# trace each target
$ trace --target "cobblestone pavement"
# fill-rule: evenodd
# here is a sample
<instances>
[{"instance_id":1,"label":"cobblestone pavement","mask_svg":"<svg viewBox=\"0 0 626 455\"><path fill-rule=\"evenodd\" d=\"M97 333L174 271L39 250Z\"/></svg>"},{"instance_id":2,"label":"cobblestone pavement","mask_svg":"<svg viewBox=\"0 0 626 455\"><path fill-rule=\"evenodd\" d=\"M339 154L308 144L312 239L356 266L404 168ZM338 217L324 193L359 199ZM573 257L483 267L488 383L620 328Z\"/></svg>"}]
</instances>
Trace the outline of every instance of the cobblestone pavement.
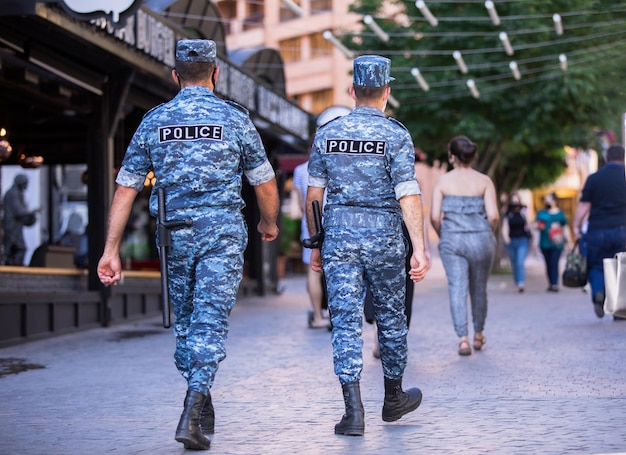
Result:
<instances>
[{"instance_id":1,"label":"cobblestone pavement","mask_svg":"<svg viewBox=\"0 0 626 455\"><path fill-rule=\"evenodd\" d=\"M364 364L362 392L366 414L365 437L334 436L333 427L343 413L342 391L333 372L329 331L305 327L308 304L304 276L292 275L281 282L284 291L279 295L241 298L232 313L227 358L221 365L212 393L217 422L210 452L218 454L612 454L626 451L626 323L595 317L589 296L578 289L563 289L558 293L547 293L542 263L534 257L528 260L527 292L516 293L510 275L492 275L489 287L490 304L485 333L488 340L482 352L460 358L449 314L446 281L438 259L424 282L417 285L409 342L409 364L404 379L404 387L420 386L425 396L419 409L394 423L385 423L380 419L383 397L383 379L379 361L371 355L374 329L367 324L364 329ZM0 454L82 455L87 454L188 454L173 438L182 407L186 384L173 365L174 336L162 327L160 317L108 328L102 328L0 349L0 362L27 371L0 377Z\"/></svg>"}]
</instances>

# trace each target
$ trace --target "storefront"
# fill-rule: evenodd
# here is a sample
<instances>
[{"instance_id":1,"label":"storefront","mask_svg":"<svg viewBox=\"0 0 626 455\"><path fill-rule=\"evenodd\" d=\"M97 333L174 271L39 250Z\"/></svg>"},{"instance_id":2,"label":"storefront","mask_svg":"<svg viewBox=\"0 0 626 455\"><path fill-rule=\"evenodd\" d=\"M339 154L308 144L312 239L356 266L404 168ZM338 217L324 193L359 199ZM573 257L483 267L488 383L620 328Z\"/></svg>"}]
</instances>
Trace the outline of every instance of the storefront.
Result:
<instances>
[{"instance_id":1,"label":"storefront","mask_svg":"<svg viewBox=\"0 0 626 455\"><path fill-rule=\"evenodd\" d=\"M37 183L40 187L39 233L44 247L55 243L67 221L67 203L86 206L87 270L58 271L67 283L59 290L47 268L0 267L0 321L1 341L25 339L56 333L59 325L66 330L82 329L83 307L90 307L88 322L104 325L158 311L159 285L155 272L128 271L130 291L125 294L124 285L113 291L101 287L94 271L104 245L106 220L114 185L114 175L132 134L146 111L174 96L178 88L170 77L176 41L181 38L204 37L214 39L218 45L218 64L221 70L216 93L247 108L263 139L269 157L277 166L281 155L306 153L312 122L311 116L285 98L282 67L276 65L277 52L271 50L235 51L232 60L225 46L223 27L216 8L209 2L197 0L179 0L165 9L155 11L137 1L126 0L81 2L59 1L0 0L0 128L4 128L12 153L0 166L38 169ZM275 245L261 244L251 228L249 247L246 253L246 272L250 290L262 294L275 289ZM244 188L248 226L256 226L257 206L251 188ZM44 327L37 333L31 332L32 325ZM252 64L263 60L272 61L272 65ZM69 315L60 323L57 312ZM39 322L31 325L34 311Z\"/></svg>"}]
</instances>

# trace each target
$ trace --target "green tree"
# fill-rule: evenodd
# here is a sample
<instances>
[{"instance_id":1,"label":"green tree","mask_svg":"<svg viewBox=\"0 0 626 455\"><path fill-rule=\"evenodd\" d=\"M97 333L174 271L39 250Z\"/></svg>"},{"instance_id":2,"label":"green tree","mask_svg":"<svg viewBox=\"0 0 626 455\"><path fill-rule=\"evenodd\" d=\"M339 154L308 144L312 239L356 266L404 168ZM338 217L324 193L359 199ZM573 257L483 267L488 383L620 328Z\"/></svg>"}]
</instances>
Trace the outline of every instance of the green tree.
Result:
<instances>
[{"instance_id":1,"label":"green tree","mask_svg":"<svg viewBox=\"0 0 626 455\"><path fill-rule=\"evenodd\" d=\"M392 95L399 103L392 113L411 130L416 145L426 152L430 160L446 160L448 140L463 133L479 144L480 153L477 168L493 177L499 191L507 192L520 187L536 187L553 181L565 169L564 145L587 148L599 146L593 134L601 128L619 130L625 95L622 82L625 76L626 4L603 0L510 0L493 2L501 23L494 25L482 0L459 2L449 0L427 1L427 6L439 22L432 26L412 1L387 1L383 11L381 1L361 0L353 3L352 12L368 15L390 36L385 42L367 24L358 32L344 32L343 43L357 54L378 54L392 58L392 75L397 79L392 85ZM416 67L429 86L428 92L421 89L411 71ZM462 73L453 56L453 51L460 51L468 72ZM508 56L500 36L505 31L514 53ZM558 35L553 18L555 13L560 14L563 33ZM471 78L479 95L473 97L466 83ZM512 73L511 61L517 65L519 80ZM567 57L567 69L561 67L560 55Z\"/></svg>"}]
</instances>

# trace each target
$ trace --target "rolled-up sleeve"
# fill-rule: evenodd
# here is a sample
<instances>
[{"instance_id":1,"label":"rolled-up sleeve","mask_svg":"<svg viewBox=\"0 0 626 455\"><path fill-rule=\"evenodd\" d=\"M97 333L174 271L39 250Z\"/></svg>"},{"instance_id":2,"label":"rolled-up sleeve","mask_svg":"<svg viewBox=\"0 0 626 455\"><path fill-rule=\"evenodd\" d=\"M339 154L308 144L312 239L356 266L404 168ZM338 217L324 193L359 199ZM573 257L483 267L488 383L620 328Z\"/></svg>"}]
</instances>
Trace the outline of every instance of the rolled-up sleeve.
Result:
<instances>
[{"instance_id":1,"label":"rolled-up sleeve","mask_svg":"<svg viewBox=\"0 0 626 455\"><path fill-rule=\"evenodd\" d=\"M253 169L248 170L244 170L245 175L249 182L253 186L257 186L268 181L269 181L275 177L275 172L270 163L269 160L266 159L261 165Z\"/></svg>"},{"instance_id":2,"label":"rolled-up sleeve","mask_svg":"<svg viewBox=\"0 0 626 455\"><path fill-rule=\"evenodd\" d=\"M396 199L399 200L404 196L415 195L421 195L421 190L419 184L415 179L411 181L401 182L394 187L395 191Z\"/></svg>"},{"instance_id":3,"label":"rolled-up sleeve","mask_svg":"<svg viewBox=\"0 0 626 455\"><path fill-rule=\"evenodd\" d=\"M328 179L326 178L311 176L309 176L308 181L308 186L322 188L326 188L328 183Z\"/></svg>"},{"instance_id":4,"label":"rolled-up sleeve","mask_svg":"<svg viewBox=\"0 0 626 455\"><path fill-rule=\"evenodd\" d=\"M122 186L132 188L138 191L142 190L144 186L146 177L141 175L136 174L129 172L122 167L119 171L115 181L118 184Z\"/></svg>"}]
</instances>

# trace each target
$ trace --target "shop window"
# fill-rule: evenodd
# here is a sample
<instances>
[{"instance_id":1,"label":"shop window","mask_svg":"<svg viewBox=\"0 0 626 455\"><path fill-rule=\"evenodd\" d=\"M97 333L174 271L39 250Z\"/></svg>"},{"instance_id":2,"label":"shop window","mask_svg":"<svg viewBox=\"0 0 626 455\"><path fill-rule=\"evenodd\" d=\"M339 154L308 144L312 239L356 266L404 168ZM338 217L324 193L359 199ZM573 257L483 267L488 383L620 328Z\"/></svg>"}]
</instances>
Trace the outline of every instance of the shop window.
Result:
<instances>
[{"instance_id":1,"label":"shop window","mask_svg":"<svg viewBox=\"0 0 626 455\"><path fill-rule=\"evenodd\" d=\"M290 63L300 61L302 57L302 41L300 37L298 37L280 41L279 44L280 53L284 63Z\"/></svg>"},{"instance_id":2,"label":"shop window","mask_svg":"<svg viewBox=\"0 0 626 455\"><path fill-rule=\"evenodd\" d=\"M317 91L312 93L312 106L311 110L313 114L317 115L330 106L334 104L334 93L333 89L328 89Z\"/></svg>"},{"instance_id":3,"label":"shop window","mask_svg":"<svg viewBox=\"0 0 626 455\"><path fill-rule=\"evenodd\" d=\"M332 55L333 48L332 44L328 40L323 37L322 33L317 33L310 35L311 58L326 57Z\"/></svg>"}]
</instances>

